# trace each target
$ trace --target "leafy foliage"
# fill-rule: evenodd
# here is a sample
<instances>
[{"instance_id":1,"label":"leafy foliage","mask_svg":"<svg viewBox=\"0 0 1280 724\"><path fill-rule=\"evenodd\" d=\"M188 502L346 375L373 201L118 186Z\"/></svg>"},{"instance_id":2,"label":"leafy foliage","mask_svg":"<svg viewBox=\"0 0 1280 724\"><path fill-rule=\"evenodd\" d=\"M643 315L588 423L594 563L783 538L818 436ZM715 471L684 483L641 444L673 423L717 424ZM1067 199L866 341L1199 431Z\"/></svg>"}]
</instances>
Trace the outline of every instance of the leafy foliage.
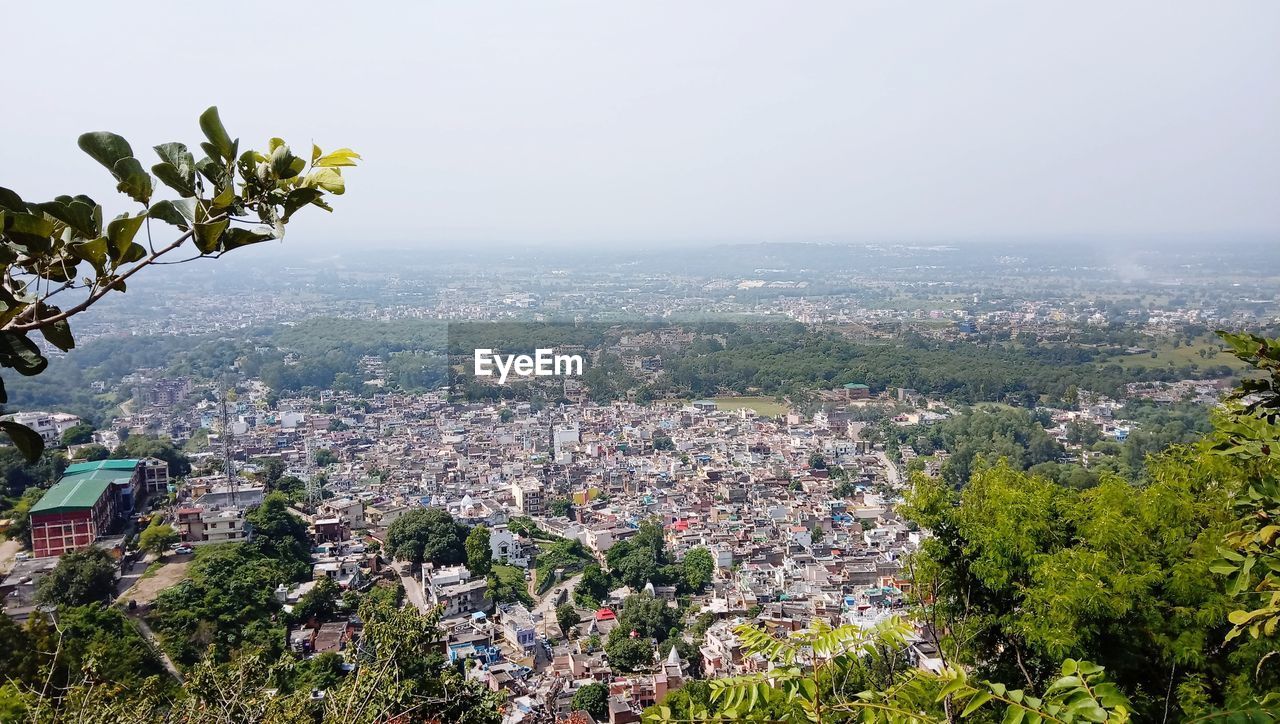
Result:
<instances>
[{"instance_id":1,"label":"leafy foliage","mask_svg":"<svg viewBox=\"0 0 1280 724\"><path fill-rule=\"evenodd\" d=\"M111 454L112 459L139 458L151 457L163 460L168 464L171 476L178 477L188 475L191 470L190 462L184 453L176 447L168 437L149 435L130 435Z\"/></svg>"},{"instance_id":2,"label":"leafy foliage","mask_svg":"<svg viewBox=\"0 0 1280 724\"><path fill-rule=\"evenodd\" d=\"M574 694L572 700L572 706L574 710L586 711L597 721L603 721L608 718L608 705L609 693L608 688L604 683L594 682L581 686Z\"/></svg>"},{"instance_id":3,"label":"leafy foliage","mask_svg":"<svg viewBox=\"0 0 1280 724\"><path fill-rule=\"evenodd\" d=\"M527 588L523 571L519 568L507 565L495 564L488 575L488 583L487 595L496 603L518 602L528 606L533 606L533 599Z\"/></svg>"},{"instance_id":4,"label":"leafy foliage","mask_svg":"<svg viewBox=\"0 0 1280 724\"><path fill-rule=\"evenodd\" d=\"M687 552L681 562L683 574L682 583L685 589L693 593L701 593L711 581L715 571L715 563L709 551L703 547L697 547Z\"/></svg>"},{"instance_id":5,"label":"leafy foliage","mask_svg":"<svg viewBox=\"0 0 1280 724\"><path fill-rule=\"evenodd\" d=\"M571 603L564 603L557 607L555 612L557 623L563 633L567 636L571 633L572 629L581 622L581 618L575 606Z\"/></svg>"},{"instance_id":6,"label":"leafy foliage","mask_svg":"<svg viewBox=\"0 0 1280 724\"><path fill-rule=\"evenodd\" d=\"M116 178L118 190L141 207L106 221L104 207L85 195L61 195L48 202L27 202L12 190L0 187L0 355L0 365L27 377L41 374L49 361L29 335L38 331L47 342L65 353L76 345L68 319L88 309L113 291L123 293L129 278L190 242L196 253L190 259L218 256L241 247L283 237L290 216L309 204L329 209L324 196L346 191L340 168L354 166L359 156L346 148L325 155L314 146L309 160L295 156L281 138L271 138L265 151L239 151L239 140L230 138L214 107L200 115L204 156L197 160L184 143L163 143L153 148L160 161L151 167L152 178L124 137L105 131L85 133L79 137L78 146ZM38 459L44 441L33 431L13 421L0 421L0 427L29 460ZM174 227L176 238L158 244L153 241L152 221ZM156 179L176 193L177 199L155 199ZM69 307L54 306L52 297L68 292ZM0 384L0 405L9 400Z\"/></svg>"},{"instance_id":7,"label":"leafy foliage","mask_svg":"<svg viewBox=\"0 0 1280 724\"><path fill-rule=\"evenodd\" d=\"M474 576L486 576L492 568L492 550L490 546L490 535L487 527L481 525L473 528L467 536L464 544L466 555L466 561L468 569Z\"/></svg>"},{"instance_id":8,"label":"leafy foliage","mask_svg":"<svg viewBox=\"0 0 1280 724\"><path fill-rule=\"evenodd\" d=\"M890 686L876 689L850 690L850 673L866 669L869 661L882 664L886 650L899 650L911 628L895 619L869 630L853 626L832 627L817 619L810 628L778 638L748 623L734 629L748 656L761 656L770 668L762 673L711 681L707 706L694 705L684 716L699 721L852 722L943 722L972 718L988 721L994 713L1007 722L1128 722L1130 714L1126 698L1104 677L1103 668L1087 662L1064 661L1059 675L1039 697L995 683L970 679L962 669L944 668L939 674L913 668L902 671ZM670 722L677 720L670 707L663 705L650 712L649 721Z\"/></svg>"},{"instance_id":9,"label":"leafy foliage","mask_svg":"<svg viewBox=\"0 0 1280 724\"><path fill-rule=\"evenodd\" d=\"M1227 577L1228 590L1235 596L1246 596L1252 608L1233 610L1228 617L1233 627L1227 636L1229 640L1247 632L1251 638L1275 639L1280 631L1280 477L1277 473L1280 460L1280 357L1280 339L1269 340L1255 335L1220 333L1238 357L1264 375L1243 380L1231 398L1233 403L1214 438L1216 453L1246 461L1256 473L1233 501L1238 518L1235 527L1225 535L1220 555L1212 570Z\"/></svg>"},{"instance_id":10,"label":"leafy foliage","mask_svg":"<svg viewBox=\"0 0 1280 724\"><path fill-rule=\"evenodd\" d=\"M437 565L454 565L464 562L467 558L464 541L468 533L466 526L456 523L447 511L437 508L420 508L411 511L400 517L389 526L386 540L387 552L396 559L409 561L416 565L427 561Z\"/></svg>"},{"instance_id":11,"label":"leafy foliage","mask_svg":"<svg viewBox=\"0 0 1280 724\"><path fill-rule=\"evenodd\" d=\"M157 516L151 523L139 536L138 543L139 549L148 552L163 555L169 548L173 544L179 541L179 534L171 525L163 524Z\"/></svg>"},{"instance_id":12,"label":"leafy foliage","mask_svg":"<svg viewBox=\"0 0 1280 724\"><path fill-rule=\"evenodd\" d=\"M117 563L107 552L94 546L64 554L52 571L40 579L37 585L37 599L41 604L61 606L79 606L103 601L114 594Z\"/></svg>"}]
</instances>

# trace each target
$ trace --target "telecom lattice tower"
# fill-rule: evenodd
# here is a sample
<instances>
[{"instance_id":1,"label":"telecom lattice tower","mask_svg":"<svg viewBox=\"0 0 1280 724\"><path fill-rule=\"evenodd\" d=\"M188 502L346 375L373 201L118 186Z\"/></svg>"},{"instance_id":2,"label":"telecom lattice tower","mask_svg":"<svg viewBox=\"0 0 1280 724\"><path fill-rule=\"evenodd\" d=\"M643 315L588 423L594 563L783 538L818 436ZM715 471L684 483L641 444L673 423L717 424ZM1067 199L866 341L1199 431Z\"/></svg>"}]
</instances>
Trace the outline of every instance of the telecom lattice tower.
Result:
<instances>
[{"instance_id":1,"label":"telecom lattice tower","mask_svg":"<svg viewBox=\"0 0 1280 724\"><path fill-rule=\"evenodd\" d=\"M224 464L224 473L230 494L230 504L234 507L237 484L233 460L233 435L230 423L227 401L228 391L224 383L221 399L221 418Z\"/></svg>"}]
</instances>

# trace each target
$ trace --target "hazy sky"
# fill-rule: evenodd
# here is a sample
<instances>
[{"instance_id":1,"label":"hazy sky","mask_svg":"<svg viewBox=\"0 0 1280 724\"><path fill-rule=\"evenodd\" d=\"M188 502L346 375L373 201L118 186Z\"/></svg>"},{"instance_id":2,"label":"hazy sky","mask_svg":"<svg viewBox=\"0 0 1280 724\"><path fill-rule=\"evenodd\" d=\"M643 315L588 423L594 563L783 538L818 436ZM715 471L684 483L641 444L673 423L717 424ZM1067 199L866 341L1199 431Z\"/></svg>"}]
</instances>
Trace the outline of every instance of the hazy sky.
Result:
<instances>
[{"instance_id":1,"label":"hazy sky","mask_svg":"<svg viewBox=\"0 0 1280 724\"><path fill-rule=\"evenodd\" d=\"M331 218L298 221L288 241L371 245L688 243L777 240L838 241L1280 233L1280 2L1047 2L663 1L379 2L7 2L0 60L9 78L0 127L0 183L34 199L84 191L121 210L106 173L74 146L80 131L106 129L126 135L149 167L156 142L201 140L195 118L215 103L233 136L259 146L279 134L295 145L351 146L366 156Z\"/></svg>"}]
</instances>

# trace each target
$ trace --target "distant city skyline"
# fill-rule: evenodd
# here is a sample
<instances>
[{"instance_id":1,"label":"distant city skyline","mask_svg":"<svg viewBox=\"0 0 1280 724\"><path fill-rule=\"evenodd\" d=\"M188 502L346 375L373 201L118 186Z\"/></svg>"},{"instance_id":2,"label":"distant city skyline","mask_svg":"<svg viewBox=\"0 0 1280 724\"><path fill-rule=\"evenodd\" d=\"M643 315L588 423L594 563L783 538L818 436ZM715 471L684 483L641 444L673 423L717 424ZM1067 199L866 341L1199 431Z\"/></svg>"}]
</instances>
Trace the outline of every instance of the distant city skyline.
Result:
<instances>
[{"instance_id":1,"label":"distant city skyline","mask_svg":"<svg viewBox=\"0 0 1280 724\"><path fill-rule=\"evenodd\" d=\"M89 193L113 214L132 208L100 167L75 147L79 132L110 129L127 137L148 167L155 143L200 141L196 117L207 105L218 105L229 130L253 148L280 134L297 148L350 146L364 155L331 219L299 218L284 241L314 249L552 246L558 247L659 246L775 241L963 243L984 240L1152 242L1163 238L1274 241L1280 233L1280 5L1266 1L1219 4L1103 3L788 3L736 2L606 4L579 2L348 5L228 2L218 9L153 2L24 4L5 9L11 32L0 57L30 80L0 122L0 183L37 202L61 193Z\"/></svg>"}]
</instances>

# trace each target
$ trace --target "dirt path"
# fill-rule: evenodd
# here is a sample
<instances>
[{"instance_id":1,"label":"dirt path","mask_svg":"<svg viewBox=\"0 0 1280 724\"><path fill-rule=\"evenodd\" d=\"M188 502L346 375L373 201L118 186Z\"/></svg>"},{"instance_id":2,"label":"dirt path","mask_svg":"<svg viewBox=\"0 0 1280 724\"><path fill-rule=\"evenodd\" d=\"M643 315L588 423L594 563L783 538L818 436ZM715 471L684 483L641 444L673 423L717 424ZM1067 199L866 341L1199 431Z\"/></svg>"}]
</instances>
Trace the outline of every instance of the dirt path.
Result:
<instances>
[{"instance_id":1,"label":"dirt path","mask_svg":"<svg viewBox=\"0 0 1280 724\"><path fill-rule=\"evenodd\" d=\"M11 539L6 539L0 542L0 577L8 573L12 568L16 561L15 555L22 550L22 546L19 541Z\"/></svg>"},{"instance_id":2,"label":"dirt path","mask_svg":"<svg viewBox=\"0 0 1280 724\"><path fill-rule=\"evenodd\" d=\"M150 576L143 577L141 572L134 576L132 584L118 596L117 603L126 603L131 600L135 601L139 604L150 604L164 590L182 581L186 576L186 572L193 556L172 556Z\"/></svg>"},{"instance_id":3,"label":"dirt path","mask_svg":"<svg viewBox=\"0 0 1280 724\"><path fill-rule=\"evenodd\" d=\"M164 650L158 637L145 621L139 616L130 615L129 619L134 623L135 627L148 643L167 671L180 685L183 681L182 674Z\"/></svg>"}]
</instances>

